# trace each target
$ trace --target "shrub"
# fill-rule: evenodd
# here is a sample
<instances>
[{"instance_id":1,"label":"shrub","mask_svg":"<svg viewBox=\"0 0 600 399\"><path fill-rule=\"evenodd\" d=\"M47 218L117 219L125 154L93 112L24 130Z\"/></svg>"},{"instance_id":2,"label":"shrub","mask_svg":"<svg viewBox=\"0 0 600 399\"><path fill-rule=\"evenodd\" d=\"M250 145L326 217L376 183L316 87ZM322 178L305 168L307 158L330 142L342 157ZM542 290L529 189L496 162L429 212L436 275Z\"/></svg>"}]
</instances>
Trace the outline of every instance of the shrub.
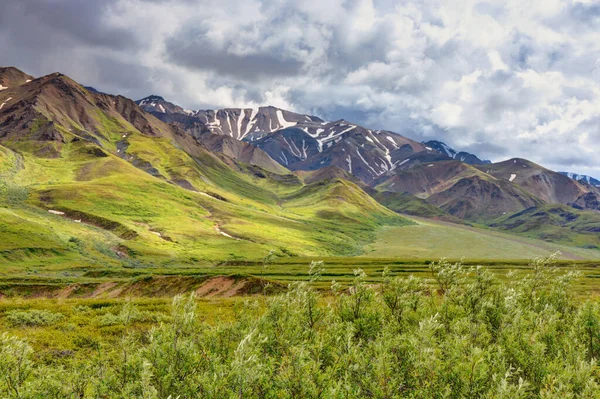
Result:
<instances>
[{"instance_id":1,"label":"shrub","mask_svg":"<svg viewBox=\"0 0 600 399\"><path fill-rule=\"evenodd\" d=\"M109 312L97 318L97 324L103 327L107 326L120 325L126 326L138 322L158 322L166 320L165 316L161 314L145 311L141 311L131 304L128 301L117 315Z\"/></svg>"},{"instance_id":2,"label":"shrub","mask_svg":"<svg viewBox=\"0 0 600 399\"><path fill-rule=\"evenodd\" d=\"M16 310L7 312L6 319L9 323L15 326L48 326L56 324L61 321L64 317L62 314L43 310L31 309L33 310Z\"/></svg>"},{"instance_id":3,"label":"shrub","mask_svg":"<svg viewBox=\"0 0 600 399\"><path fill-rule=\"evenodd\" d=\"M33 370L33 363L31 358L32 348L23 341L17 338L9 336L5 333L0 336L0 389L1 397L16 398L20 398L25 383L31 375Z\"/></svg>"},{"instance_id":4,"label":"shrub","mask_svg":"<svg viewBox=\"0 0 600 399\"><path fill-rule=\"evenodd\" d=\"M100 320L121 324L122 339L114 339L107 345L78 341L79 346L90 348L89 356L81 360L55 359L52 364L34 363L31 350L23 341L5 336L0 341L0 397L66 397L71 392L79 392L76 397L133 398L441 398L596 398L599 392L600 308L596 302L578 303L569 292L575 274L553 267L554 257L533 261L531 274L511 275L507 282L498 281L486 268L472 268L442 260L431 264L432 278L390 277L386 270L381 286L366 285L364 272L356 270L354 282L348 290L333 283L333 295L322 295L311 285L321 277L322 263L311 264L309 282L292 283L286 293L267 299L264 309L255 301L249 300L239 307L233 321L210 324L199 321L194 295L173 299L171 316L145 335L138 335L132 323L144 314L127 302L118 314L107 313Z\"/></svg>"},{"instance_id":5,"label":"shrub","mask_svg":"<svg viewBox=\"0 0 600 399\"><path fill-rule=\"evenodd\" d=\"M29 189L23 186L18 185L13 182L5 175L0 175L0 204L4 203L5 204L11 206L17 206L23 203L28 199L29 195Z\"/></svg>"}]
</instances>

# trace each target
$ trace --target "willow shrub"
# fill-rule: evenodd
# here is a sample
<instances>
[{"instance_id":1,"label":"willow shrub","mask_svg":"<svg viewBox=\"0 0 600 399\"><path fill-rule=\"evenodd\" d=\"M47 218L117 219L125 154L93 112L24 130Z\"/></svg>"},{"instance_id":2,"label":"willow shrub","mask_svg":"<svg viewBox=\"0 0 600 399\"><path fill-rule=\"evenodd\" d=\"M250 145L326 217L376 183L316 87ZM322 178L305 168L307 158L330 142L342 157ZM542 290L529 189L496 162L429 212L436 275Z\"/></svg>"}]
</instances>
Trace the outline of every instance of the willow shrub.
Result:
<instances>
[{"instance_id":1,"label":"willow shrub","mask_svg":"<svg viewBox=\"0 0 600 399\"><path fill-rule=\"evenodd\" d=\"M39 364L30 347L24 341L5 335L0 337L0 397L17 398L396 398L600 398L597 358L600 354L600 306L594 302L578 303L571 294L570 285L576 275L553 267L553 257L533 261L531 274L515 275L501 283L485 267L469 268L443 260L431 265L431 280L393 276L386 270L383 283L377 286L366 285L364 272L357 269L352 287L344 289L334 282L331 295L314 291L312 283L321 277L322 263L311 264L309 281L293 283L285 294L267 299L266 307L259 307L256 301L248 301L239 309L233 322L208 324L199 321L194 296L174 298L171 318L145 335L136 334L127 327L133 316L139 313L128 304L112 323L122 323L125 332L119 345L111 350L99 347L97 354L84 360Z\"/></svg>"}]
</instances>

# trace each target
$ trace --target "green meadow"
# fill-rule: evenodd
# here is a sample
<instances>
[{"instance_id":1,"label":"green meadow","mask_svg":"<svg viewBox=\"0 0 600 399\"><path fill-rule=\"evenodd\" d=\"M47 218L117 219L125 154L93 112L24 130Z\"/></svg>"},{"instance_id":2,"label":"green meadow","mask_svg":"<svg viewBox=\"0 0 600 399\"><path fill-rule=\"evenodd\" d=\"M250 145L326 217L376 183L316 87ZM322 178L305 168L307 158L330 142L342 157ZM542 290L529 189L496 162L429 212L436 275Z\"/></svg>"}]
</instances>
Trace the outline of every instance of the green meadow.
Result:
<instances>
[{"instance_id":1,"label":"green meadow","mask_svg":"<svg viewBox=\"0 0 600 399\"><path fill-rule=\"evenodd\" d=\"M326 293L315 288L330 277L320 262L312 263L302 279L280 293L257 293L252 297L204 299L190 295L167 298L42 300L13 298L0 300L0 394L7 398L131 398L157 399L205 397L212 398L365 398L441 397L528 398L597 398L600 374L596 355L600 350L600 309L596 301L582 300L572 285L578 277L577 271L565 269L551 257L530 262L524 271L500 278L490 271L495 267L471 267L463 263L442 261L429 264L427 277L408 276L387 264L375 286L364 270L356 270L346 286L334 283Z\"/></svg>"}]
</instances>

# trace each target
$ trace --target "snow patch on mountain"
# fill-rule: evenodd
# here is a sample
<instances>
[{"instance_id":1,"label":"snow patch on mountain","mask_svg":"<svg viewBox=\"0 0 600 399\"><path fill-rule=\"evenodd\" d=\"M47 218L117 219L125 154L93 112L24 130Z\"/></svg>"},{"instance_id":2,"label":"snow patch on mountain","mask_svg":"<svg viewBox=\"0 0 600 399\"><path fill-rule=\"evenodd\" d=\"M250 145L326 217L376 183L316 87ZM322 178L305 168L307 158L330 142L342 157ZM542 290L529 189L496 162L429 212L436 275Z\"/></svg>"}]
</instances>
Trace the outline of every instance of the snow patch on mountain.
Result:
<instances>
[{"instance_id":1,"label":"snow patch on mountain","mask_svg":"<svg viewBox=\"0 0 600 399\"><path fill-rule=\"evenodd\" d=\"M0 111L4 106L4 105L8 103L12 98L13 97L9 97L6 101L1 104L0 105Z\"/></svg>"},{"instance_id":2,"label":"snow patch on mountain","mask_svg":"<svg viewBox=\"0 0 600 399\"><path fill-rule=\"evenodd\" d=\"M245 117L245 110L243 109L241 109L237 121L237 132L238 138L241 136L242 132L242 124L243 120Z\"/></svg>"},{"instance_id":3,"label":"snow patch on mountain","mask_svg":"<svg viewBox=\"0 0 600 399\"><path fill-rule=\"evenodd\" d=\"M441 154L453 159L459 160L466 163L471 164L488 164L492 162L486 160L482 160L473 154L461 151L459 152L455 150L446 144L440 141L434 140L429 141L421 143L426 145L426 149L430 151L436 151Z\"/></svg>"},{"instance_id":4,"label":"snow patch on mountain","mask_svg":"<svg viewBox=\"0 0 600 399\"><path fill-rule=\"evenodd\" d=\"M276 113L280 127L282 128L286 128L291 127L297 125L297 122L288 122L284 117L282 111L278 109L276 112Z\"/></svg>"},{"instance_id":5,"label":"snow patch on mountain","mask_svg":"<svg viewBox=\"0 0 600 399\"><path fill-rule=\"evenodd\" d=\"M582 175L574 173L568 172L557 172L572 179L581 182L600 188L600 180L590 176L586 175Z\"/></svg>"},{"instance_id":6,"label":"snow patch on mountain","mask_svg":"<svg viewBox=\"0 0 600 399\"><path fill-rule=\"evenodd\" d=\"M382 173L377 173L365 159L361 154L359 150L357 148L356 152L362 161L370 170L373 174L374 176L378 176Z\"/></svg>"}]
</instances>

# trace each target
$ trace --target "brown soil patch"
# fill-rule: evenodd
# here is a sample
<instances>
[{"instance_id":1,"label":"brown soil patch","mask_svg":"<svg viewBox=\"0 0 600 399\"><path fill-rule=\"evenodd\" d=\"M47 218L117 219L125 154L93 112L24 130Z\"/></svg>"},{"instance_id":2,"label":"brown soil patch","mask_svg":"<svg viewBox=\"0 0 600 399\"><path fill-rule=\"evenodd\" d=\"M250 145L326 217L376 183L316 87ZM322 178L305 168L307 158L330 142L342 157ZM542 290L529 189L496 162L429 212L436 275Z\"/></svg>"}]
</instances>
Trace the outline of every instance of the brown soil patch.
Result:
<instances>
[{"instance_id":1,"label":"brown soil patch","mask_svg":"<svg viewBox=\"0 0 600 399\"><path fill-rule=\"evenodd\" d=\"M115 282L106 282L98 285L95 290L91 293L89 297L94 298L96 298L104 295L105 294L109 297L115 297L110 295L114 293L115 292L120 290L113 290L118 284Z\"/></svg>"},{"instance_id":2,"label":"brown soil patch","mask_svg":"<svg viewBox=\"0 0 600 399\"><path fill-rule=\"evenodd\" d=\"M213 297L217 296L224 297L231 297L235 295L241 294L247 282L246 280L235 280L233 277L213 277L208 280L198 288L195 291L198 296L203 297Z\"/></svg>"},{"instance_id":3,"label":"brown soil patch","mask_svg":"<svg viewBox=\"0 0 600 399\"><path fill-rule=\"evenodd\" d=\"M65 287L57 292L55 297L57 298L61 298L62 299L71 297L75 291L76 291L81 287L77 284L73 284Z\"/></svg>"},{"instance_id":4,"label":"brown soil patch","mask_svg":"<svg viewBox=\"0 0 600 399\"><path fill-rule=\"evenodd\" d=\"M21 296L31 298L109 298L132 297L172 297L176 295L195 292L198 297L228 297L254 295L264 293L264 285L260 280L253 278L222 276L209 277L205 276L148 276L129 280L80 283L58 286L38 284L13 286L10 292L0 292L0 298L4 296ZM285 290L284 285L272 283L268 294L273 294Z\"/></svg>"}]
</instances>

